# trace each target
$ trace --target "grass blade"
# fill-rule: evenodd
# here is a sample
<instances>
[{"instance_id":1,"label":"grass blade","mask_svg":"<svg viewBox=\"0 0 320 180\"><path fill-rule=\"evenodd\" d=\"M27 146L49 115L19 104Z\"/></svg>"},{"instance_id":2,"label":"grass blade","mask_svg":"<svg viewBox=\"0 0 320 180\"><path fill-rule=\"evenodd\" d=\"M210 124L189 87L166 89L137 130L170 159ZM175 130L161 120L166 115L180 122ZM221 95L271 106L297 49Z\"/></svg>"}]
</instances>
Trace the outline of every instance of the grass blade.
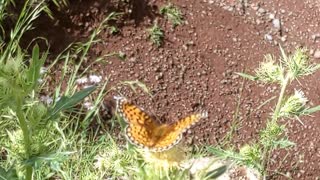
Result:
<instances>
[{"instance_id":1,"label":"grass blade","mask_svg":"<svg viewBox=\"0 0 320 180\"><path fill-rule=\"evenodd\" d=\"M303 114L308 115L318 111L320 111L320 105L304 110L303 113Z\"/></svg>"},{"instance_id":2,"label":"grass blade","mask_svg":"<svg viewBox=\"0 0 320 180\"><path fill-rule=\"evenodd\" d=\"M49 110L48 119L49 119L55 116L60 112L71 108L77 104L81 101L86 97L92 93L98 87L94 86L91 86L80 91L75 93L75 94L70 97L66 96L61 97L59 101L57 102L56 103L53 108Z\"/></svg>"},{"instance_id":3,"label":"grass blade","mask_svg":"<svg viewBox=\"0 0 320 180\"><path fill-rule=\"evenodd\" d=\"M33 48L32 54L32 58L30 64L30 66L27 73L28 80L32 83L32 89L37 85L38 81L39 78L40 80L40 70L44 63L46 59L46 54L42 57L40 58L39 46L36 44Z\"/></svg>"},{"instance_id":4,"label":"grass blade","mask_svg":"<svg viewBox=\"0 0 320 180\"><path fill-rule=\"evenodd\" d=\"M224 165L207 173L205 178L208 179L215 179L222 175L222 174L226 172L227 168L227 167L228 166Z\"/></svg>"},{"instance_id":5,"label":"grass blade","mask_svg":"<svg viewBox=\"0 0 320 180\"><path fill-rule=\"evenodd\" d=\"M0 180L18 180L18 178L17 173L15 169L9 169L7 172L4 168L0 167Z\"/></svg>"},{"instance_id":6,"label":"grass blade","mask_svg":"<svg viewBox=\"0 0 320 180\"><path fill-rule=\"evenodd\" d=\"M244 73L237 72L235 73L242 77L250 80L254 81L258 80L258 77L257 77Z\"/></svg>"}]
</instances>

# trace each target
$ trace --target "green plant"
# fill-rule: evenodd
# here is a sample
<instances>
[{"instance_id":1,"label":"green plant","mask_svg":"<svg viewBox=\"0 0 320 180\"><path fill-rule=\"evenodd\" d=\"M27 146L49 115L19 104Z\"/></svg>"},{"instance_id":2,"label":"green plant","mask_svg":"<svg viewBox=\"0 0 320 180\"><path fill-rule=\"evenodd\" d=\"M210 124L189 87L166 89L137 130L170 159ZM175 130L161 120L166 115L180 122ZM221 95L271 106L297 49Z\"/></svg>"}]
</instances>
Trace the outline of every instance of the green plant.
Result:
<instances>
[{"instance_id":1,"label":"green plant","mask_svg":"<svg viewBox=\"0 0 320 180\"><path fill-rule=\"evenodd\" d=\"M0 3L0 27L1 31L0 42L0 49L2 49L2 47L4 44L5 30L3 26L2 25L4 20L7 18L8 14L7 9L10 4L13 4L14 6L14 1L12 0L2 0Z\"/></svg>"},{"instance_id":2,"label":"green plant","mask_svg":"<svg viewBox=\"0 0 320 180\"><path fill-rule=\"evenodd\" d=\"M77 92L76 77L80 76L87 71L92 64L87 67L82 73L79 73L79 69L91 45L97 42L96 36L105 26L110 17L109 15L94 32L87 43L78 43L75 49L70 48L56 58L56 59L47 69L49 72L59 60L64 59L65 63L63 67L61 80L54 90L53 99L53 103L46 105L40 101L40 93L42 89L52 90L44 84L49 77L49 73L41 73L42 67L46 59L47 51L41 55L39 47L35 44L31 57L23 53L18 44L23 34L27 31L32 28L32 23L39 15L41 11L45 10L45 4L27 0L18 20L17 24L11 33L10 41L1 48L0 61L1 65L0 70L0 127L6 131L0 131L0 146L6 160L0 160L0 171L1 177L29 179L33 177L37 179L42 179L60 175L65 179L72 179L73 175L75 162L80 161L78 169L85 164L88 168L87 160L80 157L71 163L68 167L64 166L65 160L74 157L75 152L80 151L74 147L85 148L77 145L88 140L86 136L86 131L90 122L93 118L97 114L105 93L106 83L103 84L100 91L93 104L93 107L88 111L83 120L83 110L75 111L74 106L98 88L94 86L86 88ZM89 144L88 151L94 153L98 145L90 141L83 144ZM75 57L80 57L80 61L73 69L70 63ZM88 174L92 169L83 172L89 176L78 173L74 177L91 177ZM62 82L68 81L68 86L62 90ZM85 154L84 157L89 157L93 154ZM79 53L83 53L79 56L72 56Z\"/></svg>"},{"instance_id":3,"label":"green plant","mask_svg":"<svg viewBox=\"0 0 320 180\"><path fill-rule=\"evenodd\" d=\"M33 150L31 146L32 136L31 132L32 128L29 126L29 122L37 125L38 118L28 117L34 114L34 108L42 108L42 109L37 112L40 117L45 115L45 110L42 107L41 103L28 103L32 98L31 94L37 90L38 80L40 77L40 68L43 64L46 57L46 52L41 58L40 55L38 46L34 46L31 58L28 57L23 53L18 44L20 39L25 32L32 28L32 23L35 18L39 16L40 12L46 8L41 2L34 7L29 7L30 3L26 1L15 27L10 34L10 42L2 45L0 57L0 65L1 63L0 72L0 109L2 110L2 114L10 112L11 116L14 119L18 121L18 125L22 133L21 139L23 146L20 157L23 159L27 159L31 158ZM25 179L31 179L32 173L32 165L24 165L25 175ZM13 172L14 167L11 166L7 172ZM26 66L24 61L29 60L30 65ZM4 12L2 8L2 13Z\"/></svg>"},{"instance_id":4,"label":"green plant","mask_svg":"<svg viewBox=\"0 0 320 180\"><path fill-rule=\"evenodd\" d=\"M235 132L238 130L241 123L240 116L241 102L242 94L242 90L244 85L244 81L243 80L241 87L240 94L238 96L236 100L237 104L236 103L235 111L233 115L232 122L230 128L230 129L224 137L222 142L222 146L225 147L226 145L230 145L232 138Z\"/></svg>"},{"instance_id":5,"label":"green plant","mask_svg":"<svg viewBox=\"0 0 320 180\"><path fill-rule=\"evenodd\" d=\"M54 127L54 123L51 122L61 111L69 109L75 105L92 92L96 88L92 87L76 93L70 97L64 96L51 107L53 108L47 108L43 103L39 102L37 94L40 76L40 70L46 58L46 53L40 58L38 45L33 48L32 58L29 66L25 66L23 60L27 57L18 50L17 56L13 59L7 59L7 61L1 63L0 74L0 87L1 91L0 98L0 107L3 111L2 116L6 114L12 114L9 119L17 120L16 128L11 127L15 131L6 131L10 141L6 143L6 149L9 153L8 156L12 160L7 162L8 163L18 170L19 176L22 176L21 172L25 172L24 178L31 179L33 173L33 169L36 164L53 155L51 146L52 142L48 135L52 133L51 129Z\"/></svg>"},{"instance_id":6,"label":"green plant","mask_svg":"<svg viewBox=\"0 0 320 180\"><path fill-rule=\"evenodd\" d=\"M171 4L167 4L169 5L166 5L160 8L160 14L164 15L164 16L170 20L173 25L173 27L175 27L182 24L183 22L182 14L180 10L176 7Z\"/></svg>"},{"instance_id":7,"label":"green plant","mask_svg":"<svg viewBox=\"0 0 320 180\"><path fill-rule=\"evenodd\" d=\"M312 108L307 108L306 105L307 100L301 90L295 90L295 94L288 96L285 95L286 89L291 82L303 76L309 75L311 74L320 67L319 65L309 65L309 59L306 54L304 49L297 49L293 55L287 56L282 48L280 46L281 56L279 63L276 63L274 56L268 55L265 57L266 61L262 63L259 68L255 71L255 76L242 73L237 73L240 75L251 80L258 80L267 83L275 83L279 85L281 89L276 106L271 117L267 120L265 128L260 131L260 135L258 141L254 143L250 143L243 146L237 154L234 149L224 150L220 148L209 147L209 151L221 157L234 159L240 164L249 166L259 170L263 177L268 176L268 166L271 155L274 150L282 148L286 149L295 145L286 135L286 125L278 122L279 119L297 118L301 122L299 116L310 114L320 110L320 105Z\"/></svg>"},{"instance_id":8,"label":"green plant","mask_svg":"<svg viewBox=\"0 0 320 180\"><path fill-rule=\"evenodd\" d=\"M113 13L110 13L108 17L108 21L115 21L113 22L119 21L123 14L124 13L111 12ZM115 25L109 25L108 27L110 34L116 34L120 31L119 28Z\"/></svg>"},{"instance_id":9,"label":"green plant","mask_svg":"<svg viewBox=\"0 0 320 180\"><path fill-rule=\"evenodd\" d=\"M152 28L148 29L149 35L149 37L153 44L154 44L159 47L162 45L164 36L163 30L156 24L158 23L155 23Z\"/></svg>"}]
</instances>

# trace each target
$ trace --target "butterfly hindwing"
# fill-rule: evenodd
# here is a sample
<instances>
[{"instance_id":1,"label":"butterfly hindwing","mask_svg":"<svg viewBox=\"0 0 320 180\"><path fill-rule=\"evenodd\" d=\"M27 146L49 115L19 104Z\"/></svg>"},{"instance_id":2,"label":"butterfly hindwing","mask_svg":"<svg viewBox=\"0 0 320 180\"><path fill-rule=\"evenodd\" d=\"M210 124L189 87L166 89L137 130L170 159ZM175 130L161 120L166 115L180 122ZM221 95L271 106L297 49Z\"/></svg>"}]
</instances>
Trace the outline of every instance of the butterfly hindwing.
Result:
<instances>
[{"instance_id":1,"label":"butterfly hindwing","mask_svg":"<svg viewBox=\"0 0 320 180\"><path fill-rule=\"evenodd\" d=\"M124 98L120 97L117 102L117 111L128 124L128 126L126 129L126 135L130 142L141 147L152 147L155 143L153 136L154 137L153 133L155 128L159 126L159 124L142 110L133 104L129 102Z\"/></svg>"},{"instance_id":2,"label":"butterfly hindwing","mask_svg":"<svg viewBox=\"0 0 320 180\"><path fill-rule=\"evenodd\" d=\"M130 126L126 127L125 131L127 138L131 143L136 145L140 147L149 147L154 146L152 145L156 143L151 139L147 137L150 137L149 133L146 128L145 128L141 126L132 126L128 125Z\"/></svg>"}]
</instances>

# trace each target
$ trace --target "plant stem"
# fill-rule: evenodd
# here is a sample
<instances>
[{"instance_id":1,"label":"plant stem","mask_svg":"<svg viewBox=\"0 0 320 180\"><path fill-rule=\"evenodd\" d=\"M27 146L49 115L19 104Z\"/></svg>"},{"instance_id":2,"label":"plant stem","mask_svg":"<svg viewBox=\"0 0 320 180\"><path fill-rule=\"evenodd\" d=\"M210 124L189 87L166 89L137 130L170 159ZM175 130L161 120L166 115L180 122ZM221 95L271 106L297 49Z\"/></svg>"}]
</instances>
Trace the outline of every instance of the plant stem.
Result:
<instances>
[{"instance_id":1,"label":"plant stem","mask_svg":"<svg viewBox=\"0 0 320 180\"><path fill-rule=\"evenodd\" d=\"M287 86L289 81L292 77L291 74L287 74L281 85L281 89L277 104L276 103L276 108L274 112L272 117L272 121L275 122L278 120L280 112L281 106L285 92ZM262 176L265 180L266 170L267 166L269 157L270 157L271 149L270 147L264 147L262 155L262 165L263 169Z\"/></svg>"},{"instance_id":2,"label":"plant stem","mask_svg":"<svg viewBox=\"0 0 320 180\"><path fill-rule=\"evenodd\" d=\"M29 159L31 154L31 143L29 131L27 123L24 115L22 109L22 101L21 97L18 97L16 103L17 101L16 111L16 115L17 115L20 126L21 129L23 133L23 137L25 150L26 158ZM26 172L25 179L27 180L31 180L32 176L32 170L33 170L31 165L26 165Z\"/></svg>"},{"instance_id":3,"label":"plant stem","mask_svg":"<svg viewBox=\"0 0 320 180\"><path fill-rule=\"evenodd\" d=\"M285 91L288 83L291 78L291 75L289 74L287 74L286 77L283 82L281 86L282 86L281 89L280 93L276 107L275 112L274 112L272 117L272 121L275 121L276 122L279 116L281 105Z\"/></svg>"}]
</instances>

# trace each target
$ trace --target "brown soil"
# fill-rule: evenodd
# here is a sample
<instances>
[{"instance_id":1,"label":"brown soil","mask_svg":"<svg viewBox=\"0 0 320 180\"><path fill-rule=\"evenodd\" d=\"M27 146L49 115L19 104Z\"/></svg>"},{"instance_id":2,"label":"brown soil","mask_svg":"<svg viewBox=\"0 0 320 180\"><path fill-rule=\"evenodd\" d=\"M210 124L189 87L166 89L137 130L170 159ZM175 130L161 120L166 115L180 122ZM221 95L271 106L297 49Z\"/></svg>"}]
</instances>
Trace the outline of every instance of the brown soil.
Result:
<instances>
[{"instance_id":1,"label":"brown soil","mask_svg":"<svg viewBox=\"0 0 320 180\"><path fill-rule=\"evenodd\" d=\"M264 127L266 119L276 103L275 99L258 109L261 104L279 93L279 88L275 85L268 85L258 84L243 79L234 72L247 72L252 73L266 53L279 54L279 43L289 52L299 46L307 47L310 51L311 58L319 46L318 38L319 34L319 1L277 0L264 2L260 0L244 0L240 1L230 0L203 0L199 1L187 0L172 0L171 3L180 8L184 14L185 24L172 29L172 24L159 14L159 8L168 2L162 0L157 2L153 1L135 0L129 5L100 0L79 2L72 0L68 11L54 11L55 21L45 18L36 24L38 28L29 34L26 39L40 34L49 39L52 54L58 52L65 48L68 43L87 37L106 15L113 11L125 12L121 22L112 22L120 28L119 34L111 35L107 30L100 35L102 41L94 46L90 53L91 61L96 57L106 55L113 52L123 52L127 58L123 61L116 57L106 57L104 63L97 63L92 69L92 74L100 75L104 77L110 76L110 87L124 80L139 80L145 83L151 90L153 97L139 90L135 94L130 88L122 87L118 91L158 118L161 122L172 122L191 113L205 109L209 111L209 118L199 124L186 134L187 143L219 145L233 123L240 124L232 136L232 143L238 147L246 143L255 141L259 131ZM295 120L282 120L288 123L288 134L290 139L296 143L296 147L292 149L288 153L280 151L275 153L271 158L275 162L271 165L270 170L277 170L295 179L316 179L320 177L320 112L311 117L302 117L303 125ZM293 92L293 88L302 89L309 99L309 106L320 104L320 86L317 82L320 76L319 72L300 80L301 84L294 83L288 92ZM151 27L155 20L163 28L165 35L163 46L158 48L149 42L147 29ZM272 19L279 19L281 23L279 28L273 23ZM274 175L273 179L287 179L283 176ZM235 117L236 108L239 108L239 115ZM312 58L313 62L320 62L316 58Z\"/></svg>"}]
</instances>

